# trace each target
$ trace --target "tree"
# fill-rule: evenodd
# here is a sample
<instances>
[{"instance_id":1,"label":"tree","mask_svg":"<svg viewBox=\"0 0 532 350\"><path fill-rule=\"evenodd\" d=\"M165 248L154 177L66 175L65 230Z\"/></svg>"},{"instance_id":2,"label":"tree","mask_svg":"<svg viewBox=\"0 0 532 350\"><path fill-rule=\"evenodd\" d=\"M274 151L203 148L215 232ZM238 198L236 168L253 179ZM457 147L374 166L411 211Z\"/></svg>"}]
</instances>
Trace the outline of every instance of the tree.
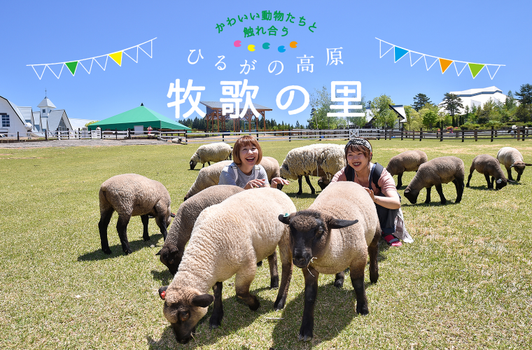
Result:
<instances>
[{"instance_id":1,"label":"tree","mask_svg":"<svg viewBox=\"0 0 532 350\"><path fill-rule=\"evenodd\" d=\"M375 98L370 102L371 110L374 116L374 122L377 127L385 127L390 128L394 126L397 118L395 112L392 111L389 106L394 104L390 97L386 95L382 95Z\"/></svg>"},{"instance_id":2,"label":"tree","mask_svg":"<svg viewBox=\"0 0 532 350\"><path fill-rule=\"evenodd\" d=\"M428 104L420 110L419 113L421 117L423 126L428 127L426 128L432 129L434 125L435 126L439 119L438 111L438 107L433 105L428 105Z\"/></svg>"},{"instance_id":3,"label":"tree","mask_svg":"<svg viewBox=\"0 0 532 350\"><path fill-rule=\"evenodd\" d=\"M322 129L335 128L337 124L337 118L333 117L328 117L326 114L332 112L330 106L332 103L330 94L327 87L323 86L321 90L314 89L315 91L310 97L310 103L312 110L310 118L307 120L309 124L309 128L316 129Z\"/></svg>"},{"instance_id":4,"label":"tree","mask_svg":"<svg viewBox=\"0 0 532 350\"><path fill-rule=\"evenodd\" d=\"M525 84L521 85L519 92L516 92L516 94L520 103L520 105L531 105L532 103L532 85L530 84Z\"/></svg>"},{"instance_id":5,"label":"tree","mask_svg":"<svg viewBox=\"0 0 532 350\"><path fill-rule=\"evenodd\" d=\"M516 105L515 99L513 95L511 90L509 90L506 100L504 104L505 107L507 111L511 111Z\"/></svg>"},{"instance_id":6,"label":"tree","mask_svg":"<svg viewBox=\"0 0 532 350\"><path fill-rule=\"evenodd\" d=\"M454 94L450 93L445 93L442 103L446 111L448 111L452 118L452 122L453 126L456 126L454 115L458 112L460 112L460 109L464 107L463 106L462 101L460 97Z\"/></svg>"},{"instance_id":7,"label":"tree","mask_svg":"<svg viewBox=\"0 0 532 350\"><path fill-rule=\"evenodd\" d=\"M405 124L405 128L408 130L417 130L422 127L422 120L419 113L411 106L404 106L407 120Z\"/></svg>"},{"instance_id":8,"label":"tree","mask_svg":"<svg viewBox=\"0 0 532 350\"><path fill-rule=\"evenodd\" d=\"M428 98L425 94L421 93L418 93L414 98L414 102L412 106L412 107L415 111L419 112L419 110L425 106L425 104L429 103L431 104L430 98Z\"/></svg>"}]
</instances>

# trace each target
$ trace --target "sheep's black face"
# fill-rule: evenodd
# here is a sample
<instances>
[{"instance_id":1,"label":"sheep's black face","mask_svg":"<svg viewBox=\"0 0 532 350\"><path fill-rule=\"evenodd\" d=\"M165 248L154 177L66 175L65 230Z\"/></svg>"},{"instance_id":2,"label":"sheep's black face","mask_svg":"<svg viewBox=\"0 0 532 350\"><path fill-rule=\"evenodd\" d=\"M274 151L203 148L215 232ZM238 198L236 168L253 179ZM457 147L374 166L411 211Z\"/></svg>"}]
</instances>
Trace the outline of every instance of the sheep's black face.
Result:
<instances>
[{"instance_id":1,"label":"sheep's black face","mask_svg":"<svg viewBox=\"0 0 532 350\"><path fill-rule=\"evenodd\" d=\"M411 189L407 187L404 192L404 196L413 204L416 204L418 195L419 195L419 192L415 192L410 190Z\"/></svg>"},{"instance_id":2,"label":"sheep's black face","mask_svg":"<svg viewBox=\"0 0 532 350\"><path fill-rule=\"evenodd\" d=\"M189 163L190 169L190 170L194 170L195 166L196 166L197 162L196 162L192 160L191 159Z\"/></svg>"},{"instance_id":3,"label":"sheep's black face","mask_svg":"<svg viewBox=\"0 0 532 350\"><path fill-rule=\"evenodd\" d=\"M170 272L174 275L175 275L178 270L182 257L182 254L179 254L178 248L163 247L159 253L160 257L160 261L166 266L167 266Z\"/></svg>"},{"instance_id":4,"label":"sheep's black face","mask_svg":"<svg viewBox=\"0 0 532 350\"><path fill-rule=\"evenodd\" d=\"M323 190L329 185L330 181L329 179L324 178L320 178L318 181L318 185L320 186L321 190Z\"/></svg>"},{"instance_id":5,"label":"sheep's black face","mask_svg":"<svg viewBox=\"0 0 532 350\"><path fill-rule=\"evenodd\" d=\"M501 189L507 185L507 180L505 179L500 178L495 181L496 186L496 190L497 190Z\"/></svg>"}]
</instances>

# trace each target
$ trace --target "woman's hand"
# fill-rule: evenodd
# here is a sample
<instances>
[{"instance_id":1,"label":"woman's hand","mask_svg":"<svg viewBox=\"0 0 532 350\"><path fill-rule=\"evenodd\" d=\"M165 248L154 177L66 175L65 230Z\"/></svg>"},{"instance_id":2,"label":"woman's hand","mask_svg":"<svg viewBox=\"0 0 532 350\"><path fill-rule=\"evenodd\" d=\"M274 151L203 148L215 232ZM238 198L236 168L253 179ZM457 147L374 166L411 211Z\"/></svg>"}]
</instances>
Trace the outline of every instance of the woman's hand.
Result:
<instances>
[{"instance_id":1,"label":"woman's hand","mask_svg":"<svg viewBox=\"0 0 532 350\"><path fill-rule=\"evenodd\" d=\"M265 187L265 183L266 185L265 179L255 179L249 181L244 188L245 189L249 189L256 188Z\"/></svg>"},{"instance_id":2,"label":"woman's hand","mask_svg":"<svg viewBox=\"0 0 532 350\"><path fill-rule=\"evenodd\" d=\"M288 185L289 183L289 181L280 177L276 177L272 179L271 183L271 187L275 187L280 184L281 185Z\"/></svg>"},{"instance_id":3,"label":"woman's hand","mask_svg":"<svg viewBox=\"0 0 532 350\"><path fill-rule=\"evenodd\" d=\"M369 188L365 188L365 189L368 193L373 201L375 202L375 196L373 190Z\"/></svg>"}]
</instances>

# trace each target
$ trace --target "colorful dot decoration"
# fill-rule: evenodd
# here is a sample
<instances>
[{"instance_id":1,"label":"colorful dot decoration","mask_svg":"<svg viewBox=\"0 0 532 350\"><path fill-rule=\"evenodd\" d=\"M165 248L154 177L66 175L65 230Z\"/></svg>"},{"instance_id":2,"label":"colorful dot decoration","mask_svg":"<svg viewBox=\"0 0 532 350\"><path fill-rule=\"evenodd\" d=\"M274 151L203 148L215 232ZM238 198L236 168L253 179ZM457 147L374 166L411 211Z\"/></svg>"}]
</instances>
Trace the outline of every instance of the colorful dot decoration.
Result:
<instances>
[{"instance_id":1,"label":"colorful dot decoration","mask_svg":"<svg viewBox=\"0 0 532 350\"><path fill-rule=\"evenodd\" d=\"M252 52L256 51L257 45L253 44L250 44L246 46L246 47L248 51ZM266 42L261 45L257 46L265 50L269 50L271 47L270 48L270 43ZM282 45L277 47L277 51L281 53L285 52L287 50L285 45ZM297 48L298 43L295 41L293 41L289 43L288 47L291 48ZM236 47L241 47L242 45L242 41L240 40L236 40L233 45Z\"/></svg>"}]
</instances>

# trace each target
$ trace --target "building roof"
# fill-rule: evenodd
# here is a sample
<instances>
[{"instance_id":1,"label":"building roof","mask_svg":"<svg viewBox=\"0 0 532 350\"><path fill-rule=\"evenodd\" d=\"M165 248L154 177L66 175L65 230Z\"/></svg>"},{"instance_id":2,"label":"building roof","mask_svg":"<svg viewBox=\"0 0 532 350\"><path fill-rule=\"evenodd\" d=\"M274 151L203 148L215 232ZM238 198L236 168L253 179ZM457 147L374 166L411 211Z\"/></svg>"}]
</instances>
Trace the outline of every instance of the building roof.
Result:
<instances>
[{"instance_id":1,"label":"building roof","mask_svg":"<svg viewBox=\"0 0 532 350\"><path fill-rule=\"evenodd\" d=\"M141 125L146 128L150 126L154 129L183 130L191 130L191 129L160 114L142 105L135 108L108 118L89 125L89 130L93 130L99 127L104 130L107 129L116 130L128 130L126 129L134 130L134 127Z\"/></svg>"},{"instance_id":2,"label":"building roof","mask_svg":"<svg viewBox=\"0 0 532 350\"><path fill-rule=\"evenodd\" d=\"M53 109L57 108L56 107L46 96L40 103L38 106L38 107L42 108L47 107Z\"/></svg>"},{"instance_id":3,"label":"building roof","mask_svg":"<svg viewBox=\"0 0 532 350\"><path fill-rule=\"evenodd\" d=\"M451 91L450 93L455 95L459 97L462 101L463 109L460 109L460 113L465 113L465 107L473 108L474 106L479 107L483 105L491 99L494 103L503 103L506 101L507 97L500 89L495 86L490 87L470 89L461 91ZM440 108L440 111L444 110L443 101L438 104Z\"/></svg>"}]
</instances>

